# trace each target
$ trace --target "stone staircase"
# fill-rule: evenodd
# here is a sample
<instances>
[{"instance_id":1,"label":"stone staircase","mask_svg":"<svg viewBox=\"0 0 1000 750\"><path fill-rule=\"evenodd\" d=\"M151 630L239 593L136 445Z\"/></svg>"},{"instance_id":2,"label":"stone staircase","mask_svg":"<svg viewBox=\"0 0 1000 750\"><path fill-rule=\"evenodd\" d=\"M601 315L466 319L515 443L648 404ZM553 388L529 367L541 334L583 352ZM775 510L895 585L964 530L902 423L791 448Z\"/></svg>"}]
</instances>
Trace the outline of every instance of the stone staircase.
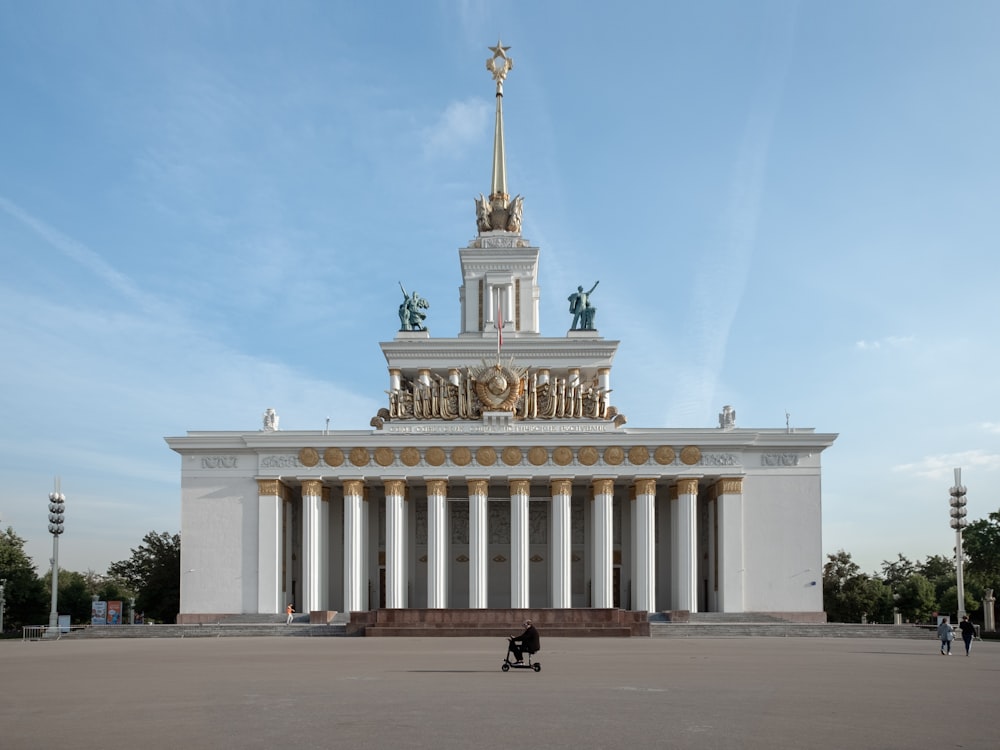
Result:
<instances>
[{"instance_id":1,"label":"stone staircase","mask_svg":"<svg viewBox=\"0 0 1000 750\"><path fill-rule=\"evenodd\" d=\"M932 626L909 625L887 625L840 623L814 623L792 622L764 613L692 613L685 622L672 622L662 613L651 613L649 617L650 638L732 638L755 637L814 637L837 638L894 638L935 640L936 632Z\"/></svg>"},{"instance_id":2,"label":"stone staircase","mask_svg":"<svg viewBox=\"0 0 1000 750\"><path fill-rule=\"evenodd\" d=\"M348 615L339 613L330 624L310 624L308 614L295 615L291 625L287 625L285 615L258 615L252 614L223 616L213 623L174 625L161 624L143 625L91 626L64 634L62 638L78 639L131 638L279 637L342 637L347 635Z\"/></svg>"},{"instance_id":3,"label":"stone staircase","mask_svg":"<svg viewBox=\"0 0 1000 750\"><path fill-rule=\"evenodd\" d=\"M381 609L368 612L353 612L347 634L357 633L370 637L504 637L521 632L521 622L530 619L546 637L618 637L649 636L649 627L645 613L616 609Z\"/></svg>"}]
</instances>

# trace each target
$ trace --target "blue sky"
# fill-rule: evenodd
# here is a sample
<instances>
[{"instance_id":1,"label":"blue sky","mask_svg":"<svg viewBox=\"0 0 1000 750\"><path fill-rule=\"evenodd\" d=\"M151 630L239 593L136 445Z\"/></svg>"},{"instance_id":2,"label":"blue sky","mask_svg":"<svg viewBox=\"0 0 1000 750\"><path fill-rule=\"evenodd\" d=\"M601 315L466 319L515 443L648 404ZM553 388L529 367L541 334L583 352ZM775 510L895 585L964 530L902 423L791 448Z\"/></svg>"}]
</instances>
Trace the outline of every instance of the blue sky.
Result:
<instances>
[{"instance_id":1,"label":"blue sky","mask_svg":"<svg viewBox=\"0 0 1000 750\"><path fill-rule=\"evenodd\" d=\"M541 248L542 334L562 336L570 322L564 299L579 284L601 283L593 297L602 336L622 341L613 372L614 402L635 427L714 427L723 404L733 404L741 428L806 426L841 436L823 456L824 552L846 549L869 572L886 559L952 553L946 501L954 466L962 466L973 519L1000 509L997 205L1000 200L999 5L989 2L461 2L0 2L0 352L0 474L0 524L13 526L40 567L51 555L45 507L56 474L68 498L62 567L102 572L150 532L180 530L179 459L162 440L189 430L258 429L264 408L276 407L284 429L365 428L383 400L388 377L377 341L391 340L397 327L398 280L430 300L431 336L453 337L459 331L459 249L475 236L474 196L489 189L494 99L485 61L500 35L515 62L504 98L508 189L525 196L523 234Z\"/></svg>"}]
</instances>

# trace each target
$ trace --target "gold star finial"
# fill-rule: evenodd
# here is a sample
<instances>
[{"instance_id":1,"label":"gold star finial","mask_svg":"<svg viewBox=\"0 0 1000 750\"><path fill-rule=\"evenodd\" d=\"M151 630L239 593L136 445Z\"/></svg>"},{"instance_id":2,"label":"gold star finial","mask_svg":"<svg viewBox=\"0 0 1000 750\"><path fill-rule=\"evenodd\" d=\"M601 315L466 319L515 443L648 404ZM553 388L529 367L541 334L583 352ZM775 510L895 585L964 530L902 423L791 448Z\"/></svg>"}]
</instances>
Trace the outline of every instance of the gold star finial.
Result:
<instances>
[{"instance_id":1,"label":"gold star finial","mask_svg":"<svg viewBox=\"0 0 1000 750\"><path fill-rule=\"evenodd\" d=\"M498 56L506 60L507 58L506 51L510 49L510 46L503 47L501 42L498 37L498 42L496 46L487 48L494 53L494 59Z\"/></svg>"}]
</instances>

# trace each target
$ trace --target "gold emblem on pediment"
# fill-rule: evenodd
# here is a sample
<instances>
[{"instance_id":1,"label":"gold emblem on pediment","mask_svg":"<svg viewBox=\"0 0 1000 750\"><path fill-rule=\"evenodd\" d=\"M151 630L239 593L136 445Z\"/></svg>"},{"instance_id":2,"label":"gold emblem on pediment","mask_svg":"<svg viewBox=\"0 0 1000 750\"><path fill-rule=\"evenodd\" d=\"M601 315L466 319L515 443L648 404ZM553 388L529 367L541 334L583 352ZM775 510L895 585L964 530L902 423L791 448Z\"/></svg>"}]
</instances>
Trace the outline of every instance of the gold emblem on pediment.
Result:
<instances>
[{"instance_id":1,"label":"gold emblem on pediment","mask_svg":"<svg viewBox=\"0 0 1000 750\"><path fill-rule=\"evenodd\" d=\"M633 446L628 453L628 459L631 464L636 465L641 465L647 463L649 456L649 450L644 446Z\"/></svg>"},{"instance_id":2,"label":"gold emblem on pediment","mask_svg":"<svg viewBox=\"0 0 1000 750\"><path fill-rule=\"evenodd\" d=\"M485 446L479 448L476 453L476 460L479 465L486 466L490 466L494 465L497 459L496 451L491 447Z\"/></svg>"},{"instance_id":3,"label":"gold emblem on pediment","mask_svg":"<svg viewBox=\"0 0 1000 750\"><path fill-rule=\"evenodd\" d=\"M702 454L699 448L695 446L686 446L681 451L680 456L682 463L689 466L697 464L701 459Z\"/></svg>"},{"instance_id":4,"label":"gold emblem on pediment","mask_svg":"<svg viewBox=\"0 0 1000 750\"><path fill-rule=\"evenodd\" d=\"M350 450L349 459L352 464L357 467L362 467L368 465L370 461L370 456L368 450L360 447L356 447Z\"/></svg>"},{"instance_id":5,"label":"gold emblem on pediment","mask_svg":"<svg viewBox=\"0 0 1000 750\"><path fill-rule=\"evenodd\" d=\"M411 467L416 466L420 460L420 455L418 449L412 447L407 447L402 450L400 456L404 465Z\"/></svg>"},{"instance_id":6,"label":"gold emblem on pediment","mask_svg":"<svg viewBox=\"0 0 1000 750\"><path fill-rule=\"evenodd\" d=\"M585 446L578 451L578 459L582 465L591 466L597 462L599 456L596 448L589 446Z\"/></svg>"},{"instance_id":7,"label":"gold emblem on pediment","mask_svg":"<svg viewBox=\"0 0 1000 750\"><path fill-rule=\"evenodd\" d=\"M446 455L444 450L439 447L430 447L425 453L425 461L432 466L440 466L446 461Z\"/></svg>"},{"instance_id":8,"label":"gold emblem on pediment","mask_svg":"<svg viewBox=\"0 0 1000 750\"><path fill-rule=\"evenodd\" d=\"M530 463L535 466L540 466L546 463L548 459L548 452L544 447L536 446L528 450L528 458Z\"/></svg>"},{"instance_id":9,"label":"gold emblem on pediment","mask_svg":"<svg viewBox=\"0 0 1000 750\"><path fill-rule=\"evenodd\" d=\"M324 461L326 464L332 467L339 467L344 463L345 457L344 452L338 448L330 447L325 450L323 455Z\"/></svg>"},{"instance_id":10,"label":"gold emblem on pediment","mask_svg":"<svg viewBox=\"0 0 1000 750\"><path fill-rule=\"evenodd\" d=\"M513 411L517 402L524 393L524 370L519 370L497 363L480 368L475 374L475 392L481 403L484 411Z\"/></svg>"},{"instance_id":11,"label":"gold emblem on pediment","mask_svg":"<svg viewBox=\"0 0 1000 750\"><path fill-rule=\"evenodd\" d=\"M384 467L392 464L394 460L394 453L390 448L384 447L380 447L375 450L374 454L375 462L379 465Z\"/></svg>"},{"instance_id":12,"label":"gold emblem on pediment","mask_svg":"<svg viewBox=\"0 0 1000 750\"><path fill-rule=\"evenodd\" d=\"M451 459L454 464L458 466L466 466L471 462L472 458L471 452L469 448L462 446L452 450L451 455Z\"/></svg>"},{"instance_id":13,"label":"gold emblem on pediment","mask_svg":"<svg viewBox=\"0 0 1000 750\"><path fill-rule=\"evenodd\" d=\"M657 463L661 465L668 465L673 464L676 458L675 450L669 446L658 446L654 453L654 458Z\"/></svg>"},{"instance_id":14,"label":"gold emblem on pediment","mask_svg":"<svg viewBox=\"0 0 1000 750\"><path fill-rule=\"evenodd\" d=\"M522 451L518 448L514 446L508 446L502 450L502 459L505 464L509 466L514 466L521 463L523 456Z\"/></svg>"},{"instance_id":15,"label":"gold emblem on pediment","mask_svg":"<svg viewBox=\"0 0 1000 750\"><path fill-rule=\"evenodd\" d=\"M568 447L560 446L553 451L553 459L556 464L560 466L565 466L570 464L573 459L572 451Z\"/></svg>"},{"instance_id":16,"label":"gold emblem on pediment","mask_svg":"<svg viewBox=\"0 0 1000 750\"><path fill-rule=\"evenodd\" d=\"M604 462L610 465L620 465L624 459L624 450L619 446L611 446L604 450Z\"/></svg>"},{"instance_id":17,"label":"gold emblem on pediment","mask_svg":"<svg viewBox=\"0 0 1000 750\"><path fill-rule=\"evenodd\" d=\"M299 461L306 467L313 467L317 465L319 460L319 455L316 449L312 448L302 448L299 452L298 457Z\"/></svg>"}]
</instances>

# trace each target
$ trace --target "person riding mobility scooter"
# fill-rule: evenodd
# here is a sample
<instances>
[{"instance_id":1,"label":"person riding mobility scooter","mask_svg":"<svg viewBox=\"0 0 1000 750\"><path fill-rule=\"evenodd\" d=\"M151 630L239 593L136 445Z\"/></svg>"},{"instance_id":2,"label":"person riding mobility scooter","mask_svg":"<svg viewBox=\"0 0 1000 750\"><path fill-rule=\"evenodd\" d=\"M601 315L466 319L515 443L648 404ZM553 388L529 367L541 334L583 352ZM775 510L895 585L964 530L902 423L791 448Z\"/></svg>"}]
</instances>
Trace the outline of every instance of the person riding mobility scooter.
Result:
<instances>
[{"instance_id":1,"label":"person riding mobility scooter","mask_svg":"<svg viewBox=\"0 0 1000 750\"><path fill-rule=\"evenodd\" d=\"M539 662L532 663L531 656L540 650L540 640L538 632L530 620L526 620L524 624L525 630L518 636L509 636L508 641L508 651L501 667L502 671L507 672L512 668L519 669L532 669L536 672L540 672L541 666ZM526 664L523 660L523 653L529 656ZM510 659L512 653L515 660Z\"/></svg>"}]
</instances>

